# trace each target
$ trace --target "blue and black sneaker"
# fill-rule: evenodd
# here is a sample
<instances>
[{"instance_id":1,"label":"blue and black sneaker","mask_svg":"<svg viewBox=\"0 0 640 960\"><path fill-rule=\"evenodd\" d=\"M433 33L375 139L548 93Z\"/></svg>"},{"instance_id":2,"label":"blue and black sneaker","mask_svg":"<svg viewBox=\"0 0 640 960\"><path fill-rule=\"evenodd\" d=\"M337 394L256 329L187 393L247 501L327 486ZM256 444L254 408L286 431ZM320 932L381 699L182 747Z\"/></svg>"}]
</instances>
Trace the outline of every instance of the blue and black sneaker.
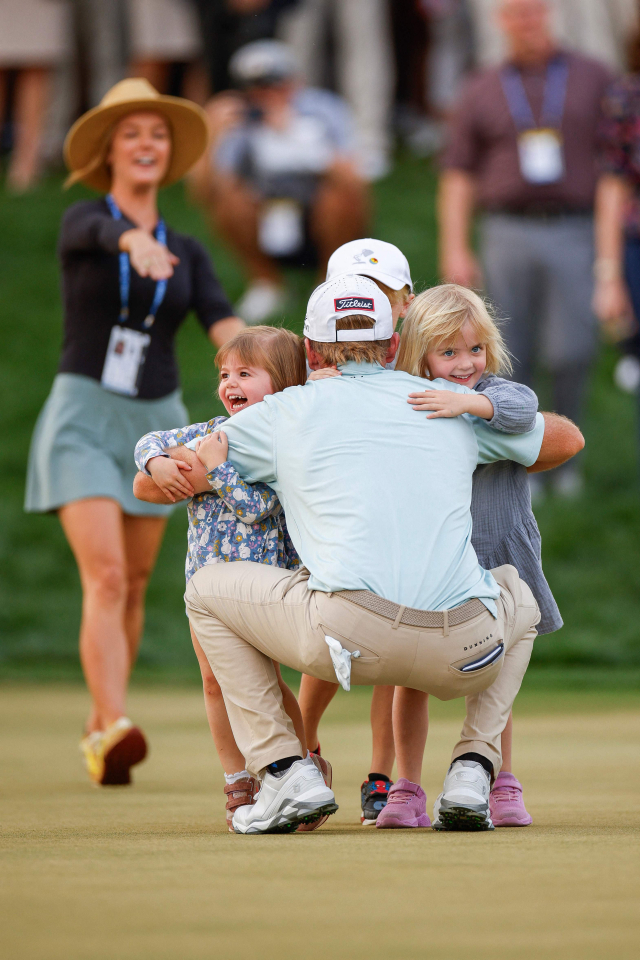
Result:
<instances>
[{"instance_id":1,"label":"blue and black sneaker","mask_svg":"<svg viewBox=\"0 0 640 960\"><path fill-rule=\"evenodd\" d=\"M363 783L361 787L361 805L362 811L361 818L361 822L363 826L375 825L377 818L381 811L386 805L389 791L393 784L388 778L375 774L375 779L370 776L368 780Z\"/></svg>"}]
</instances>

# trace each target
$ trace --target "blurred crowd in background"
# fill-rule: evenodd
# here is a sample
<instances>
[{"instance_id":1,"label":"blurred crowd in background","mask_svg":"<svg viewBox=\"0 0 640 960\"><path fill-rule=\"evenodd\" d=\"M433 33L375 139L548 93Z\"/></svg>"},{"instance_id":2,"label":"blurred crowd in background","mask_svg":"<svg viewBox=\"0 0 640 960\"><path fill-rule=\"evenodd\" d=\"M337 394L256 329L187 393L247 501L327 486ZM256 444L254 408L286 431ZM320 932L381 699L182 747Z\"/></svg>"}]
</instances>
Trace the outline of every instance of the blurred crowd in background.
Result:
<instances>
[{"instance_id":1,"label":"blurred crowd in background","mask_svg":"<svg viewBox=\"0 0 640 960\"><path fill-rule=\"evenodd\" d=\"M500 0L0 0L0 110L4 118L3 150L14 149L8 182L16 190L30 186L46 162L59 160L65 132L76 117L98 103L108 89L125 76L145 76L160 92L185 96L203 105L211 95L234 87L228 64L235 51L253 40L275 37L293 46L306 84L338 92L347 102L354 119L359 167L368 181L389 173L394 136L400 135L418 154L429 154L442 147L443 123L454 107L462 81L470 71L500 63L509 48L494 14ZM628 65L628 44L638 22L637 0L551 0L554 34L562 46L596 59L618 72Z\"/></svg>"},{"instance_id":2,"label":"blurred crowd in background","mask_svg":"<svg viewBox=\"0 0 640 960\"><path fill-rule=\"evenodd\" d=\"M47 167L60 162L65 133L78 115L97 104L110 87L125 76L146 77L161 93L186 97L207 107L212 145L190 180L193 195L244 266L248 287L235 310L247 323L261 323L283 310L286 294L283 265L324 266L334 248L370 230L370 184L391 173L397 143L419 156L437 155L440 166L440 270L443 278L485 290L508 322L507 340L516 360L515 378L531 384L539 362L550 372L554 409L581 423L601 321L624 346L616 376L621 387L636 393L640 382L640 342L633 317L640 314L640 11L638 0L55 0L0 0L0 109L7 190L30 190ZM558 493L571 496L582 487L579 461L552 477ZM479 258L472 244L474 215L479 214Z\"/></svg>"}]
</instances>

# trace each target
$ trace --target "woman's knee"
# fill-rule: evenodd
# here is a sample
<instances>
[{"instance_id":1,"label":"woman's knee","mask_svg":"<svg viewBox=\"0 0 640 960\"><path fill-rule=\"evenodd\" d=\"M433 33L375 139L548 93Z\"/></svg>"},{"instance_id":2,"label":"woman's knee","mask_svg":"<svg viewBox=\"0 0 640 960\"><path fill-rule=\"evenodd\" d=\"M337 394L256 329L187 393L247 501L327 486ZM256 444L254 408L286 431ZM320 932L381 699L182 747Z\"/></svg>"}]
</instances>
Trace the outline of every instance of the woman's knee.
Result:
<instances>
[{"instance_id":1,"label":"woman's knee","mask_svg":"<svg viewBox=\"0 0 640 960\"><path fill-rule=\"evenodd\" d=\"M126 602L128 585L126 569L124 563L116 559L106 559L97 565L89 572L84 571L83 580L84 591L102 605L115 605Z\"/></svg>"},{"instance_id":2,"label":"woman's knee","mask_svg":"<svg viewBox=\"0 0 640 960\"><path fill-rule=\"evenodd\" d=\"M127 608L132 609L141 605L144 601L150 573L144 573L133 575L129 574L127 580Z\"/></svg>"}]
</instances>

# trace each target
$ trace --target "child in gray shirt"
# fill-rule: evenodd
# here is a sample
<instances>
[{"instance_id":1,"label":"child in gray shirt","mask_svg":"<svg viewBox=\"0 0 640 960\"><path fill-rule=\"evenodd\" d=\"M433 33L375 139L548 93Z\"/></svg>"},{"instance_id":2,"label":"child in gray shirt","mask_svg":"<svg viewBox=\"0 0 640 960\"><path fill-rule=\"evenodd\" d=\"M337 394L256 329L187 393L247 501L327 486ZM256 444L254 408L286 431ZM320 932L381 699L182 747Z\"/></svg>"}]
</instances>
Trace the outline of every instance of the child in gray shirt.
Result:
<instances>
[{"instance_id":1,"label":"child in gray shirt","mask_svg":"<svg viewBox=\"0 0 640 960\"><path fill-rule=\"evenodd\" d=\"M466 394L445 390L429 390L410 395L409 400L416 411L427 411L428 417L480 416L498 431L514 434L528 432L534 425L538 405L536 396L528 387L498 377L500 370L510 371L510 362L500 331L482 299L471 290L452 284L445 284L423 292L413 301L404 323L397 369L430 379L444 379L467 386L475 392ZM471 510L473 523L472 543L482 567L490 570L506 564L514 566L533 592L541 612L538 634L550 633L562 627L562 618L542 570L539 531L533 514L526 468L508 460L478 467L474 473ZM490 800L491 817L495 826L525 826L533 822L524 805L521 785L511 771L512 716L502 736L503 765L494 782ZM399 769L402 755L403 790L390 789L387 804L377 819L377 827L401 825L404 792L419 784L424 740L417 736L409 751L396 742ZM394 700L394 727L405 728L400 715L413 716L426 715L426 705L415 702L425 694L398 688Z\"/></svg>"}]
</instances>

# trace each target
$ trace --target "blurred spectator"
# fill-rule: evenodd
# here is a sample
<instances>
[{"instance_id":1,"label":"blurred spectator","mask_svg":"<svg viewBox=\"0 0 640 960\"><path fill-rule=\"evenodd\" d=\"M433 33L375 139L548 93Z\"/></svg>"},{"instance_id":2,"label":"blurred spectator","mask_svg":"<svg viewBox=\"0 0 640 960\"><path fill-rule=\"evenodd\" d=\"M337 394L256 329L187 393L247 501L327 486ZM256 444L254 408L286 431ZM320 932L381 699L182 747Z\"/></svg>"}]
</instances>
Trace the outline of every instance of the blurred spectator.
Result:
<instances>
[{"instance_id":1,"label":"blurred spectator","mask_svg":"<svg viewBox=\"0 0 640 960\"><path fill-rule=\"evenodd\" d=\"M279 25L280 17L285 10L296 5L300 0L190 0L196 7L200 21L200 32L204 46L204 55L212 93L219 93L232 86L228 68L230 59L239 48L255 40L273 38Z\"/></svg>"},{"instance_id":2,"label":"blurred spectator","mask_svg":"<svg viewBox=\"0 0 640 960\"><path fill-rule=\"evenodd\" d=\"M555 38L562 46L596 58L617 71L626 67L626 51L629 37L635 27L637 16L637 0L549 0L552 14L552 28ZM483 66L495 65L501 62L508 50L494 15L501 0L468 0L472 13L478 65Z\"/></svg>"},{"instance_id":3,"label":"blurred spectator","mask_svg":"<svg viewBox=\"0 0 640 960\"><path fill-rule=\"evenodd\" d=\"M79 58L80 90L81 103L76 105L76 114L99 103L107 91L125 76L128 56L128 22L126 0L74 0L76 38Z\"/></svg>"},{"instance_id":4,"label":"blurred spectator","mask_svg":"<svg viewBox=\"0 0 640 960\"><path fill-rule=\"evenodd\" d=\"M393 36L396 79L396 92L395 97L396 121L400 130L405 136L410 134L412 130L428 112L426 74L427 76L427 56L428 34L427 19L422 8L417 5L416 0L397 0L391 6L391 16Z\"/></svg>"},{"instance_id":5,"label":"blurred spectator","mask_svg":"<svg viewBox=\"0 0 640 960\"><path fill-rule=\"evenodd\" d=\"M53 71L58 63L70 53L70 27L68 3L63 0L20 0L20 4L8 0L0 0L0 124L7 120L10 88L12 91L12 153L7 176L8 187L14 192L22 192L34 185L39 175L45 118L49 103Z\"/></svg>"},{"instance_id":6,"label":"blurred spectator","mask_svg":"<svg viewBox=\"0 0 640 960\"><path fill-rule=\"evenodd\" d=\"M450 112L458 95L461 82L473 65L474 53L470 11L468 0L419 0L421 7L430 20L431 28L431 45L427 78L430 103L436 115L445 116Z\"/></svg>"},{"instance_id":7,"label":"blurred spectator","mask_svg":"<svg viewBox=\"0 0 640 960\"><path fill-rule=\"evenodd\" d=\"M130 75L145 78L162 93L170 92L172 64L182 64L192 66L186 76L182 92L188 98L204 104L209 94L206 85L198 75L196 63L202 52L198 16L189 0L128 0L129 23Z\"/></svg>"},{"instance_id":8,"label":"blurred spectator","mask_svg":"<svg viewBox=\"0 0 640 960\"><path fill-rule=\"evenodd\" d=\"M284 305L285 293L280 264L317 266L323 276L329 256L339 245L366 234L367 190L352 161L352 122L346 105L338 96L328 91L304 87L298 76L299 66L291 48L277 40L264 40L250 44L235 53L230 65L233 78L244 94L229 93L213 99L208 109L213 139L209 163L201 163L193 180L196 193L207 207L220 232L240 257L249 278L249 286L235 312L249 323L261 323Z\"/></svg>"},{"instance_id":9,"label":"blurred spectator","mask_svg":"<svg viewBox=\"0 0 640 960\"><path fill-rule=\"evenodd\" d=\"M629 392L638 392L640 385L640 335L637 328L640 315L640 30L630 47L630 74L613 85L605 100L602 139L604 175L599 184L596 202L596 250L594 307L599 318L616 339L626 335L628 339L622 343L623 356L616 368L615 379L618 385Z\"/></svg>"},{"instance_id":10,"label":"blurred spectator","mask_svg":"<svg viewBox=\"0 0 640 960\"><path fill-rule=\"evenodd\" d=\"M593 253L593 207L597 176L596 144L602 98L613 77L603 65L558 47L552 37L548 4L543 0L500 0L499 18L511 54L503 66L483 71L468 82L451 125L449 142L444 155L439 204L442 276L469 286L482 286L482 274L470 244L473 208L481 210L480 241L486 288L501 314L510 319L504 334L514 358L514 378L531 385L535 361L540 359L551 373L554 410L580 422L591 362L597 345L597 324L591 308ZM558 492L570 495L579 490L581 478L573 464L557 472L553 479Z\"/></svg>"},{"instance_id":11,"label":"blurred spectator","mask_svg":"<svg viewBox=\"0 0 640 960\"><path fill-rule=\"evenodd\" d=\"M360 171L367 180L376 180L390 171L391 115L394 86L394 71L389 6L387 0L302 0L301 4L283 20L282 35L298 53L307 83L315 87L327 86L326 64L328 45L332 46L335 56L336 88L349 104L355 118Z\"/></svg>"},{"instance_id":12,"label":"blurred spectator","mask_svg":"<svg viewBox=\"0 0 640 960\"><path fill-rule=\"evenodd\" d=\"M432 155L442 147L444 132L443 120L449 115L459 93L461 83L473 65L474 51L468 0L401 0L392 7L396 49L397 89L397 125L412 151L420 156Z\"/></svg>"}]
</instances>

